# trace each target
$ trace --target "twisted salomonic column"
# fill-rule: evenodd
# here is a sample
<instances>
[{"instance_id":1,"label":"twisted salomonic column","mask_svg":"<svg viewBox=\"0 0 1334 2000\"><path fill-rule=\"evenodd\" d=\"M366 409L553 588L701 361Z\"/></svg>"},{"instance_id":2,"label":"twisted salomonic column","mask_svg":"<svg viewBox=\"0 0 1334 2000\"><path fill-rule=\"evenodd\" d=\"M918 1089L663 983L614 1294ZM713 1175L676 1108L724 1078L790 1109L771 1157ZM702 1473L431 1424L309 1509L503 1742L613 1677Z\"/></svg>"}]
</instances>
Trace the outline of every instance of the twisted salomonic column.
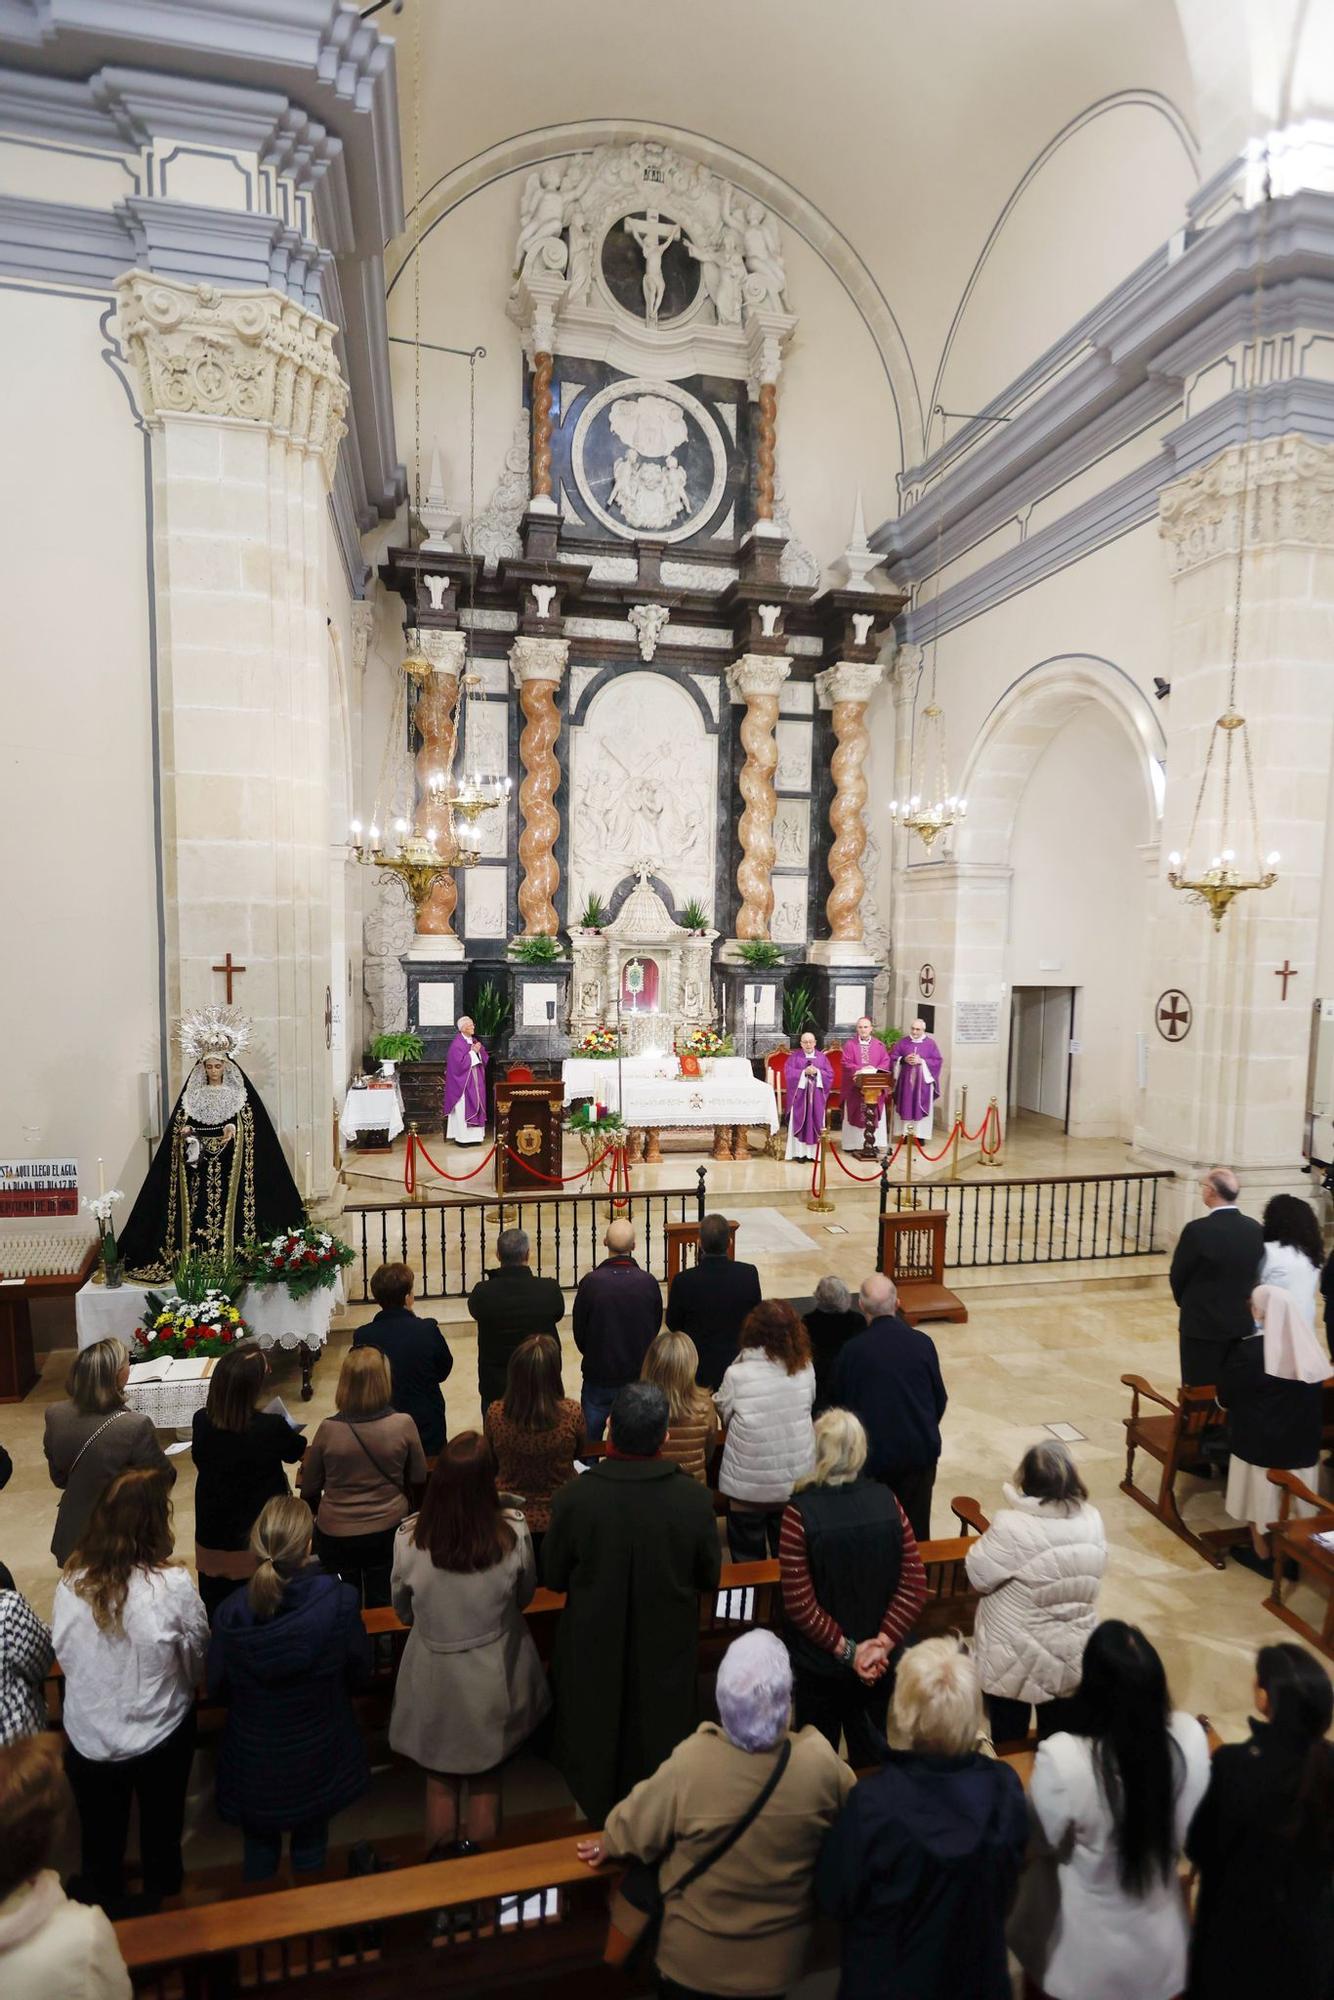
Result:
<instances>
[{"instance_id":1,"label":"twisted salomonic column","mask_svg":"<svg viewBox=\"0 0 1334 2000\"><path fill-rule=\"evenodd\" d=\"M537 499L550 499L552 491L551 471L552 389L553 357L551 351L535 352L532 379L532 496Z\"/></svg>"},{"instance_id":2,"label":"twisted salomonic column","mask_svg":"<svg viewBox=\"0 0 1334 2000\"><path fill-rule=\"evenodd\" d=\"M867 839L864 814L868 791L863 769L869 741L865 721L866 705L883 672L879 664L841 661L815 677L819 702L830 707L836 746L830 763L835 788L828 817L834 837L828 859L832 888L825 905L832 939L859 944L863 940L862 903L865 885L860 863Z\"/></svg>"},{"instance_id":3,"label":"twisted salomonic column","mask_svg":"<svg viewBox=\"0 0 1334 2000\"><path fill-rule=\"evenodd\" d=\"M761 385L758 402L759 419L757 448L756 517L760 520L772 520L775 500L776 423L777 394L775 382L766 382Z\"/></svg>"},{"instance_id":4,"label":"twisted salomonic column","mask_svg":"<svg viewBox=\"0 0 1334 2000\"><path fill-rule=\"evenodd\" d=\"M455 742L454 710L466 651L466 636L463 632L422 629L414 633L415 649L430 665L430 675L420 682L413 721L421 742L416 758L417 798L413 831L420 835L434 834L443 852L447 847L452 825L442 786L453 762ZM457 905L458 888L452 871L440 877L415 922L417 935L453 937L452 918Z\"/></svg>"},{"instance_id":5,"label":"twisted salomonic column","mask_svg":"<svg viewBox=\"0 0 1334 2000\"><path fill-rule=\"evenodd\" d=\"M556 935L559 926L554 900L560 877L553 851L561 824L553 802L561 775L555 749L561 722L555 703L555 689L565 670L569 647L567 640L534 636L518 636L510 651L511 670L519 691L524 723L519 746L524 775L518 791L522 825L517 848L523 873L517 895L524 936Z\"/></svg>"},{"instance_id":6,"label":"twisted salomonic column","mask_svg":"<svg viewBox=\"0 0 1334 2000\"><path fill-rule=\"evenodd\" d=\"M779 691L790 672L790 662L784 657L747 654L728 668L728 682L732 697L747 703L739 734L746 758L738 783L745 804L737 827L742 853L736 877L742 900L735 929L738 940L767 939L774 905L772 870L775 857L773 830L777 802L773 779L778 757L774 731L779 712Z\"/></svg>"},{"instance_id":7,"label":"twisted salomonic column","mask_svg":"<svg viewBox=\"0 0 1334 2000\"><path fill-rule=\"evenodd\" d=\"M782 364L783 347L795 322L783 315L753 308L749 316L748 393L757 406L755 441L755 513L757 523L772 524L775 509L777 384Z\"/></svg>"}]
</instances>

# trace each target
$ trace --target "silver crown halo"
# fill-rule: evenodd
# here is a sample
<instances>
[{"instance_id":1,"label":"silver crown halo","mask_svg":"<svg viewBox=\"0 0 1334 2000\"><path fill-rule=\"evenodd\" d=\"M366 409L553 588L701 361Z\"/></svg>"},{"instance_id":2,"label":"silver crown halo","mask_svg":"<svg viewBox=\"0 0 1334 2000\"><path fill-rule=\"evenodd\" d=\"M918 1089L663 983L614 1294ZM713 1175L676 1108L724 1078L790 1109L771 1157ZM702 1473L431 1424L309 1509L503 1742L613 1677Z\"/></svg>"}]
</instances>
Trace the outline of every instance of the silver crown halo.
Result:
<instances>
[{"instance_id":1,"label":"silver crown halo","mask_svg":"<svg viewBox=\"0 0 1334 2000\"><path fill-rule=\"evenodd\" d=\"M182 1015L177 1031L179 1043L186 1056L195 1064L207 1057L234 1058L249 1045L252 1034L251 1023L238 1009L210 1005Z\"/></svg>"}]
</instances>

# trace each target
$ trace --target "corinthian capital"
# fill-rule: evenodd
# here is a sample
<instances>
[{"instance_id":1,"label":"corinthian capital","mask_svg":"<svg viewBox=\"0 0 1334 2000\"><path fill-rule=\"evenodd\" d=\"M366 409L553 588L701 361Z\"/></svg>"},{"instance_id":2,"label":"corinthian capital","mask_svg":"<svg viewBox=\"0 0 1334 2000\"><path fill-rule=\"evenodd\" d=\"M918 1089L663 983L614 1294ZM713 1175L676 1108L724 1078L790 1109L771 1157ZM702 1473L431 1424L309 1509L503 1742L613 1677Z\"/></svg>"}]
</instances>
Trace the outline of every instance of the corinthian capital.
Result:
<instances>
[{"instance_id":1,"label":"corinthian capital","mask_svg":"<svg viewBox=\"0 0 1334 2000\"><path fill-rule=\"evenodd\" d=\"M741 701L763 696L777 696L791 672L791 660L781 656L745 654L727 668L727 682L733 700Z\"/></svg>"},{"instance_id":2,"label":"corinthian capital","mask_svg":"<svg viewBox=\"0 0 1334 2000\"><path fill-rule=\"evenodd\" d=\"M520 686L528 680L547 680L557 683L562 678L568 658L569 640L533 635L522 635L515 638L510 651L511 670L516 684Z\"/></svg>"},{"instance_id":3,"label":"corinthian capital","mask_svg":"<svg viewBox=\"0 0 1334 2000\"><path fill-rule=\"evenodd\" d=\"M417 627L412 630L411 637L414 650L429 663L433 671L457 679L463 671L467 650L467 635L464 631Z\"/></svg>"},{"instance_id":4,"label":"corinthian capital","mask_svg":"<svg viewBox=\"0 0 1334 2000\"><path fill-rule=\"evenodd\" d=\"M1159 532L1168 545L1170 570L1176 575L1220 556L1235 556L1242 531L1242 502L1246 498L1245 542L1248 549L1270 547L1282 542L1324 547L1334 542L1334 447L1296 434L1231 448L1161 492Z\"/></svg>"},{"instance_id":5,"label":"corinthian capital","mask_svg":"<svg viewBox=\"0 0 1334 2000\"><path fill-rule=\"evenodd\" d=\"M146 423L153 428L170 414L250 419L322 460L326 483L332 483L339 443L344 434L347 391L332 345L336 327L274 289L255 287L228 289L158 277L135 270L117 284L117 336L138 373L140 400Z\"/></svg>"},{"instance_id":6,"label":"corinthian capital","mask_svg":"<svg viewBox=\"0 0 1334 2000\"><path fill-rule=\"evenodd\" d=\"M821 707L826 708L841 702L867 702L883 677L884 667L878 662L839 661L815 676L816 693Z\"/></svg>"}]
</instances>

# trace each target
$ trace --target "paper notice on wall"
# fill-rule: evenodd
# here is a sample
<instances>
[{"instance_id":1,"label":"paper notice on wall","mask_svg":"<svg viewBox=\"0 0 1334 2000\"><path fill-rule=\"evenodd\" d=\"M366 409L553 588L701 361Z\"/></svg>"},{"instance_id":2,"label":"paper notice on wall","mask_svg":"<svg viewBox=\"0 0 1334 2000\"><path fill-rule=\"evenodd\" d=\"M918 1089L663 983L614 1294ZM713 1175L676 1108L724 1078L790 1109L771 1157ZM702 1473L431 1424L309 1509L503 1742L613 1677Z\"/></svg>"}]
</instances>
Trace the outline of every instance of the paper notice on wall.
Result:
<instances>
[{"instance_id":1,"label":"paper notice on wall","mask_svg":"<svg viewBox=\"0 0 1334 2000\"><path fill-rule=\"evenodd\" d=\"M960 1001L956 1002L954 1039L956 1047L963 1045L994 1044L999 1040L1000 1001Z\"/></svg>"}]
</instances>

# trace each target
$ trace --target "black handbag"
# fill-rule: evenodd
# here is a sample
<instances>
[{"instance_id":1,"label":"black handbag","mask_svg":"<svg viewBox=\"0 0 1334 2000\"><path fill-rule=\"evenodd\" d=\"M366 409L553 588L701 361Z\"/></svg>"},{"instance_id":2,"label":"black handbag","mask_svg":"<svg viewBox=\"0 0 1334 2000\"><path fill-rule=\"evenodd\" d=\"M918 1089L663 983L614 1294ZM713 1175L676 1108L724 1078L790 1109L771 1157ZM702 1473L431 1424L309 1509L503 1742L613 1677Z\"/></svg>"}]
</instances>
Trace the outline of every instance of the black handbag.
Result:
<instances>
[{"instance_id":1,"label":"black handbag","mask_svg":"<svg viewBox=\"0 0 1334 2000\"><path fill-rule=\"evenodd\" d=\"M680 1895L720 1861L757 1819L778 1786L790 1760L792 1742L790 1736L785 1739L771 1774L745 1813L718 1843L704 1854L664 1894L660 1881L660 1862L634 1861L627 1867L614 1893L613 1923L603 1961L614 1965L648 1961L655 1955L666 1901ZM617 1912L614 1903L624 1906Z\"/></svg>"}]
</instances>

